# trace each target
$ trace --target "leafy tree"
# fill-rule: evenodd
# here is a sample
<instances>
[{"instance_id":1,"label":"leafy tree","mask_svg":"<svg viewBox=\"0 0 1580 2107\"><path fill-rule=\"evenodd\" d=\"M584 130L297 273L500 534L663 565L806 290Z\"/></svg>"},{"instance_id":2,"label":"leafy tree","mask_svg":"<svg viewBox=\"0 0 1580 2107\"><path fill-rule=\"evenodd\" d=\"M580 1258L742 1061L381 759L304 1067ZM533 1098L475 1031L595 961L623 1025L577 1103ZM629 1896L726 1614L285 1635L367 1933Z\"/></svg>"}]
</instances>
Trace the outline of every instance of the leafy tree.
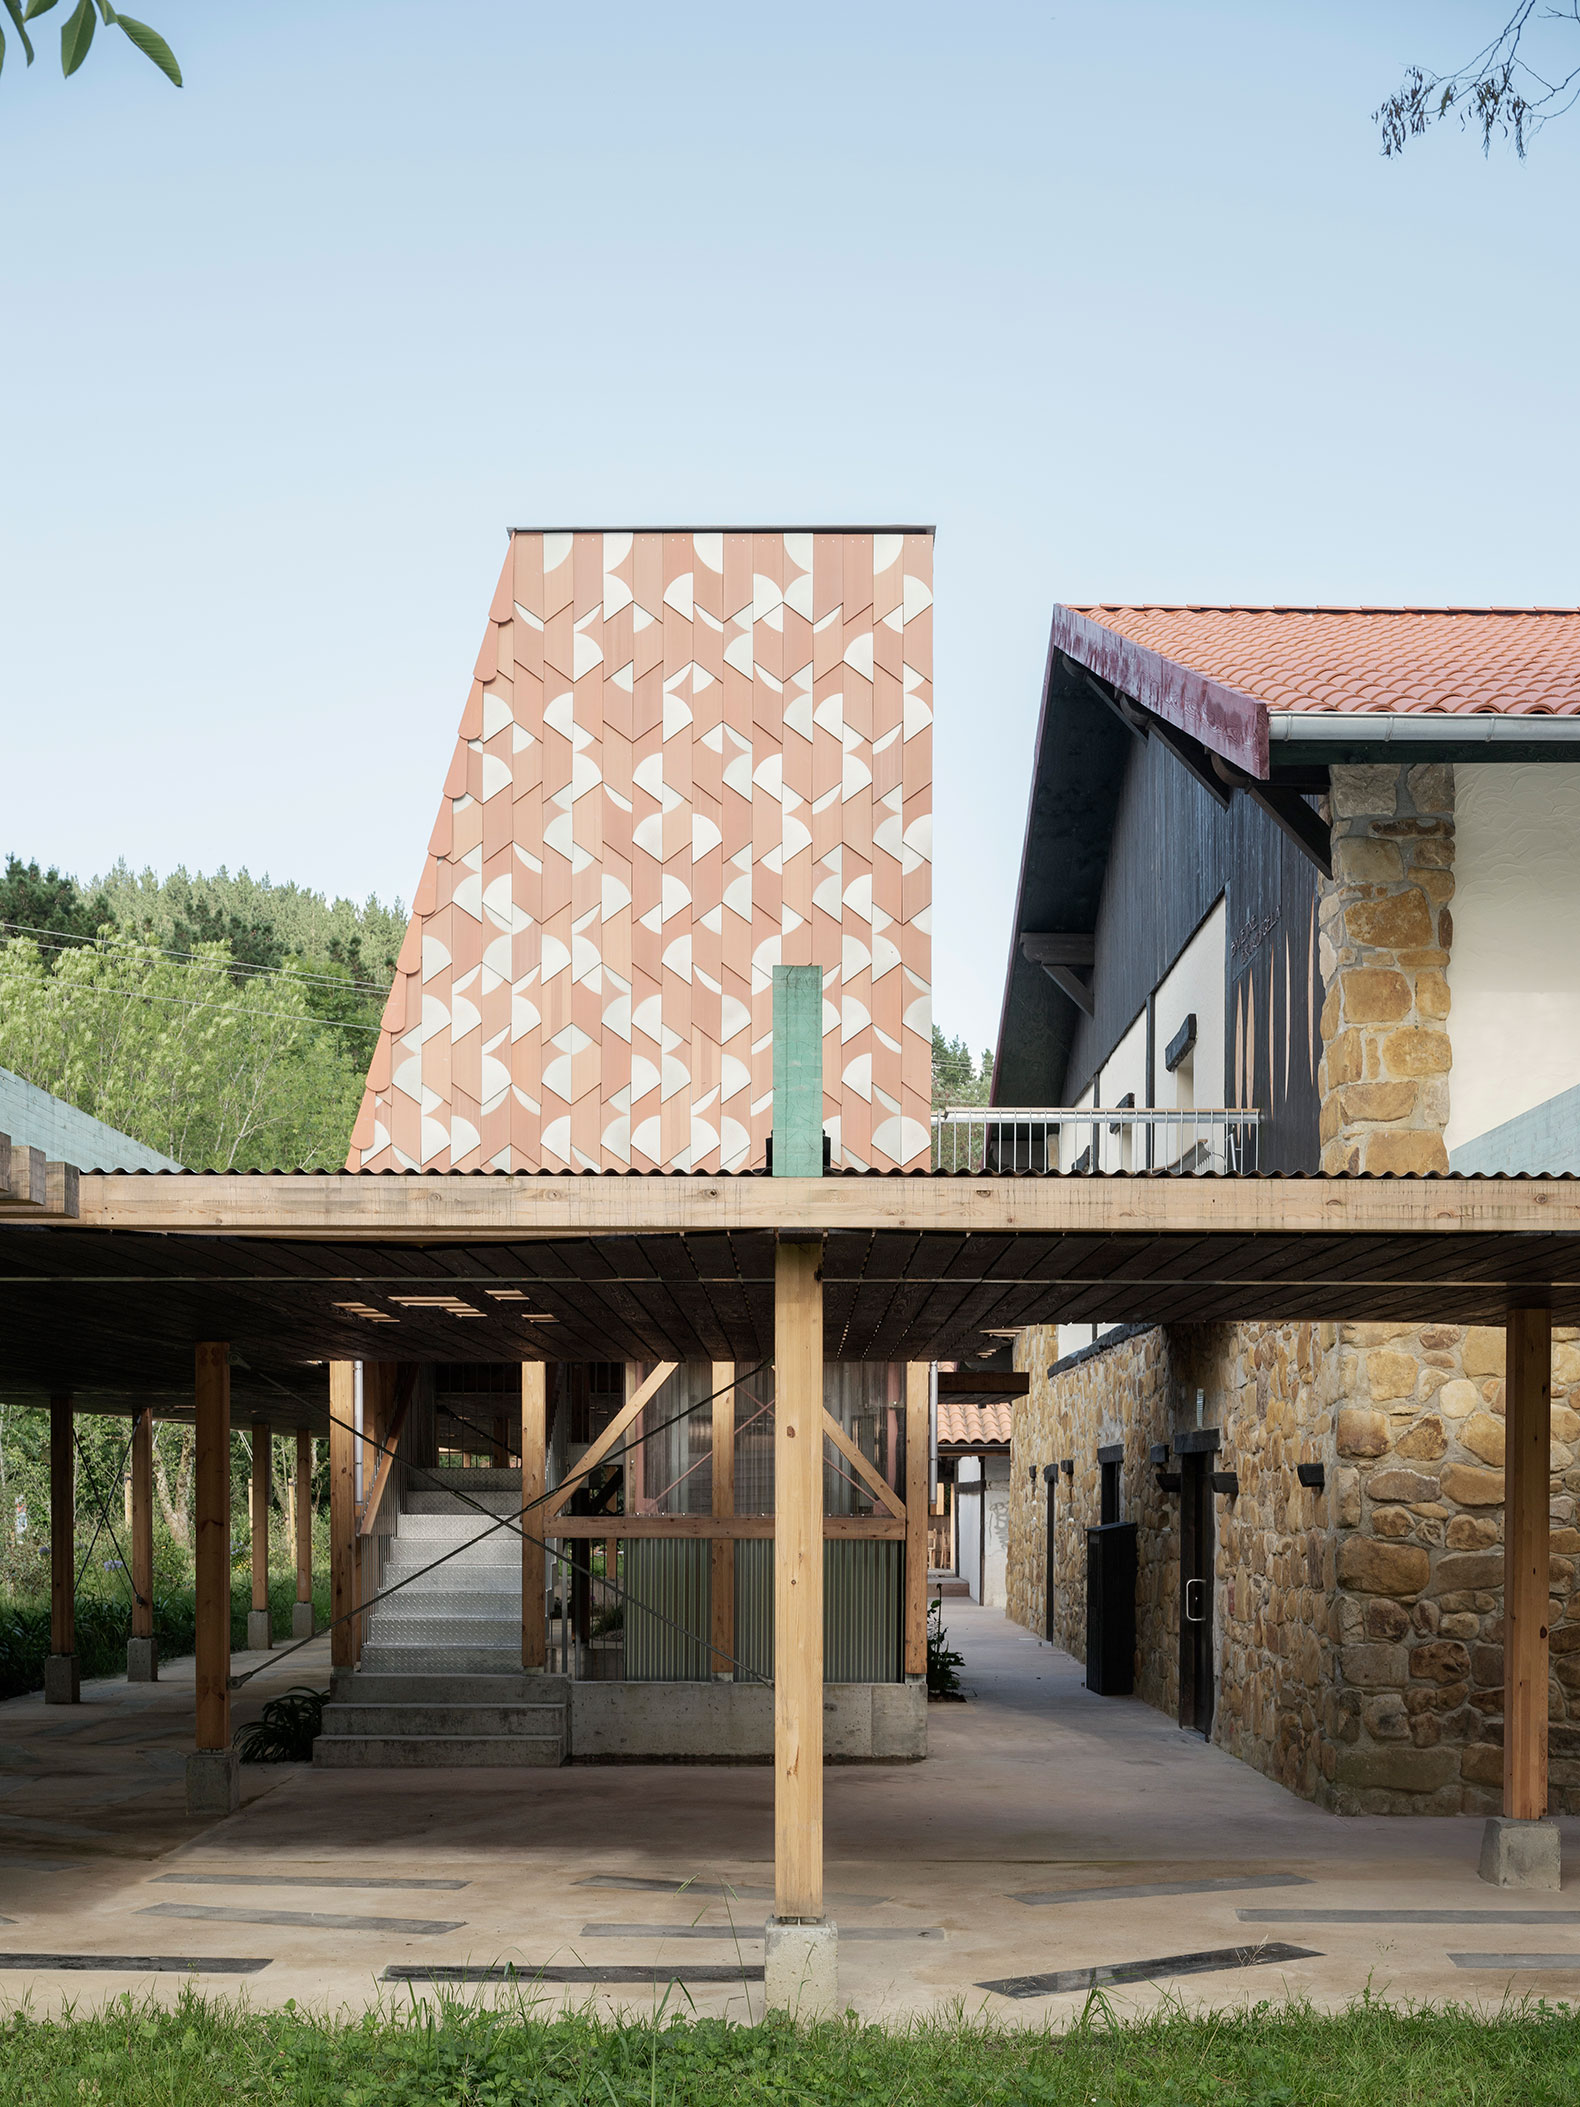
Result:
<instances>
[{"instance_id":1,"label":"leafy tree","mask_svg":"<svg viewBox=\"0 0 1580 2107\"><path fill-rule=\"evenodd\" d=\"M101 887L86 897L75 880L52 865L43 872L36 860L25 864L14 853L8 855L4 875L0 880L0 936L31 935L38 939L50 965L63 949L92 940L103 926L114 919L109 899Z\"/></svg>"},{"instance_id":2,"label":"leafy tree","mask_svg":"<svg viewBox=\"0 0 1580 2107\"><path fill-rule=\"evenodd\" d=\"M932 1100L934 1108L985 1105L990 1101L992 1082L992 1054L985 1048L978 1067L964 1038L948 1039L935 1024L932 1037Z\"/></svg>"},{"instance_id":3,"label":"leafy tree","mask_svg":"<svg viewBox=\"0 0 1580 2107\"><path fill-rule=\"evenodd\" d=\"M61 28L61 58L63 75L70 77L86 60L99 19L108 27L118 27L129 41L177 87L183 86L181 70L166 40L147 24L119 12L106 0L80 0ZM28 66L32 65L36 54L26 24L54 9L56 0L0 0L19 40ZM4 60L6 45L3 30L0 26L0 67Z\"/></svg>"},{"instance_id":4,"label":"leafy tree","mask_svg":"<svg viewBox=\"0 0 1580 2107\"><path fill-rule=\"evenodd\" d=\"M1463 127L1479 127L1484 154L1489 152L1495 134L1512 142L1519 158L1525 158L1528 142L1551 118L1566 113L1580 93L1580 64L1568 65L1573 46L1564 51L1562 64L1551 66L1544 56L1533 63L1527 38L1549 23L1580 27L1580 0L1554 5L1542 0L1519 0L1498 35L1456 71L1445 75L1412 65L1401 86L1372 113L1382 132L1382 152L1387 158L1400 154L1407 143L1451 115Z\"/></svg>"}]
</instances>

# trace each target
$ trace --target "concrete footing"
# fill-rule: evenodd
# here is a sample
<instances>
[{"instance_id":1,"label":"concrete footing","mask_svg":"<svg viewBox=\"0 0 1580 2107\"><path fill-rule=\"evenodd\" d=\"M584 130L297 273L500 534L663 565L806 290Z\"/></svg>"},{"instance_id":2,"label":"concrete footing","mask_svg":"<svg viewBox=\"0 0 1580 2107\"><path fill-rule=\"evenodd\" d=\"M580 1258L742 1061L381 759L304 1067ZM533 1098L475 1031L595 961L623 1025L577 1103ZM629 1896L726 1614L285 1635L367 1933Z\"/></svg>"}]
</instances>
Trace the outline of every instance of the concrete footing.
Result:
<instances>
[{"instance_id":1,"label":"concrete footing","mask_svg":"<svg viewBox=\"0 0 1580 2107\"><path fill-rule=\"evenodd\" d=\"M249 1651L270 1650L272 1643L272 1616L269 1610L252 1610L248 1612L247 1631L247 1646Z\"/></svg>"},{"instance_id":2,"label":"concrete footing","mask_svg":"<svg viewBox=\"0 0 1580 2107\"><path fill-rule=\"evenodd\" d=\"M233 1748L193 1751L186 1759L186 1801L188 1815L222 1818L236 1811L240 1804L238 1751Z\"/></svg>"},{"instance_id":3,"label":"concrete footing","mask_svg":"<svg viewBox=\"0 0 1580 2107\"><path fill-rule=\"evenodd\" d=\"M133 1637L127 1641L127 1680L134 1683L150 1683L158 1680L158 1667L157 1644L153 1637Z\"/></svg>"},{"instance_id":4,"label":"concrete footing","mask_svg":"<svg viewBox=\"0 0 1580 2107\"><path fill-rule=\"evenodd\" d=\"M44 1703L49 1704L75 1704L80 1702L80 1674L78 1660L74 1654L56 1655L46 1656L44 1679Z\"/></svg>"},{"instance_id":5,"label":"concrete footing","mask_svg":"<svg viewBox=\"0 0 1580 2107\"><path fill-rule=\"evenodd\" d=\"M765 1926L765 2002L767 2009L806 2019L832 2015L838 2011L837 1968L838 1934L833 1922L782 1921L770 1915Z\"/></svg>"},{"instance_id":6,"label":"concrete footing","mask_svg":"<svg viewBox=\"0 0 1580 2107\"><path fill-rule=\"evenodd\" d=\"M1561 1888L1561 1840L1557 1824L1549 1819L1520 1819L1494 1815L1486 1821L1479 1867L1480 1879L1496 1886L1553 1891Z\"/></svg>"},{"instance_id":7,"label":"concrete footing","mask_svg":"<svg viewBox=\"0 0 1580 2107\"><path fill-rule=\"evenodd\" d=\"M299 1601L293 1605L292 1622L292 1640L311 1638L314 1634L314 1612L312 1603Z\"/></svg>"}]
</instances>

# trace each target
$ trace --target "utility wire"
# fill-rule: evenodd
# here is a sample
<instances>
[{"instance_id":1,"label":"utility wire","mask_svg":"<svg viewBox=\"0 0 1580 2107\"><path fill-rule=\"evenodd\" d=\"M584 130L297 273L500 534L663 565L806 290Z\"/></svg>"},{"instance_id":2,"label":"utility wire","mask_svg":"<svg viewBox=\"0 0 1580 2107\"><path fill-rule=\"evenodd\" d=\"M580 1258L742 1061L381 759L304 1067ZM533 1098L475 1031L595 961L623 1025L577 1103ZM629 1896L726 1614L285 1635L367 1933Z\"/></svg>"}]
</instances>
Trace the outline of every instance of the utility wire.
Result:
<instances>
[{"instance_id":1,"label":"utility wire","mask_svg":"<svg viewBox=\"0 0 1580 2107\"><path fill-rule=\"evenodd\" d=\"M240 1008L237 1004L160 995L139 989L107 988L83 984L63 984L57 979L51 982L52 988L74 996L121 996L130 1001L155 1002L170 1006L224 1010L247 1019L272 1019L298 1025L376 1034L382 1031L382 1025L364 1024L318 1016L313 1013L279 1013Z\"/></svg>"},{"instance_id":2,"label":"utility wire","mask_svg":"<svg viewBox=\"0 0 1580 2107\"><path fill-rule=\"evenodd\" d=\"M203 954L155 944L119 924L116 931L143 951L154 951L160 956L190 962L221 965L227 973L263 977L285 977L358 993L386 995L388 983L356 980L336 974L325 974L285 967L269 967L242 960L219 961L205 958ZM18 934L59 939L38 948L62 951L91 948L102 950L113 948L100 933L87 937L0 918L0 929Z\"/></svg>"}]
</instances>

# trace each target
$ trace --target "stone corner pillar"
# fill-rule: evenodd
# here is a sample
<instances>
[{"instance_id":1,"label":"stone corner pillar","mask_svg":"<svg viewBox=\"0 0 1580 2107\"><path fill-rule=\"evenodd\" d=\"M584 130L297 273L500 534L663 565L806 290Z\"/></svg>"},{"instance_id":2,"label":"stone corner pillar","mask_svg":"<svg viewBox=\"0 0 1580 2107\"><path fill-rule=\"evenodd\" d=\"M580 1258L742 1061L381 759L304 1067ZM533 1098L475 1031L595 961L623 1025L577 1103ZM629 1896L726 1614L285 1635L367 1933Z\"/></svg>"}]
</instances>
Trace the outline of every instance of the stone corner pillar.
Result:
<instances>
[{"instance_id":1,"label":"stone corner pillar","mask_svg":"<svg viewBox=\"0 0 1580 2107\"><path fill-rule=\"evenodd\" d=\"M1334 877L1321 899L1322 1051L1319 1073L1321 1165L1324 1172L1445 1173L1451 1058L1447 970L1452 942L1454 780L1449 764L1386 764L1333 768L1330 793Z\"/></svg>"}]
</instances>

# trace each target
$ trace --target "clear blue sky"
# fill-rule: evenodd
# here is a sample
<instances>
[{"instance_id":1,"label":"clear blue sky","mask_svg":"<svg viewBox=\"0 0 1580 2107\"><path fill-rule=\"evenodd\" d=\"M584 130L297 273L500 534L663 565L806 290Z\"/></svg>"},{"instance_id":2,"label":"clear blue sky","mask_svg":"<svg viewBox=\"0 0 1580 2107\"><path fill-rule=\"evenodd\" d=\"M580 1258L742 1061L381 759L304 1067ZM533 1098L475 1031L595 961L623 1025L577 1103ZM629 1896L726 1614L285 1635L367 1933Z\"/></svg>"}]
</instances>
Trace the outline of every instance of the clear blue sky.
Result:
<instances>
[{"instance_id":1,"label":"clear blue sky","mask_svg":"<svg viewBox=\"0 0 1580 2107\"><path fill-rule=\"evenodd\" d=\"M1578 113L1540 139L1526 167L1448 132L1385 164L1368 113L1411 60L1452 64L1503 22L1505 0L1089 0L1087 5L653 5L143 0L187 70L181 94L103 29L83 74L61 83L52 15L26 77L13 44L0 85L0 270L8 369L0 463L0 845L86 874L111 863L245 867L355 895L412 896L508 524L894 518L937 522L937 1018L979 1044L994 1036L1049 608L1059 598L1575 603Z\"/></svg>"}]
</instances>

